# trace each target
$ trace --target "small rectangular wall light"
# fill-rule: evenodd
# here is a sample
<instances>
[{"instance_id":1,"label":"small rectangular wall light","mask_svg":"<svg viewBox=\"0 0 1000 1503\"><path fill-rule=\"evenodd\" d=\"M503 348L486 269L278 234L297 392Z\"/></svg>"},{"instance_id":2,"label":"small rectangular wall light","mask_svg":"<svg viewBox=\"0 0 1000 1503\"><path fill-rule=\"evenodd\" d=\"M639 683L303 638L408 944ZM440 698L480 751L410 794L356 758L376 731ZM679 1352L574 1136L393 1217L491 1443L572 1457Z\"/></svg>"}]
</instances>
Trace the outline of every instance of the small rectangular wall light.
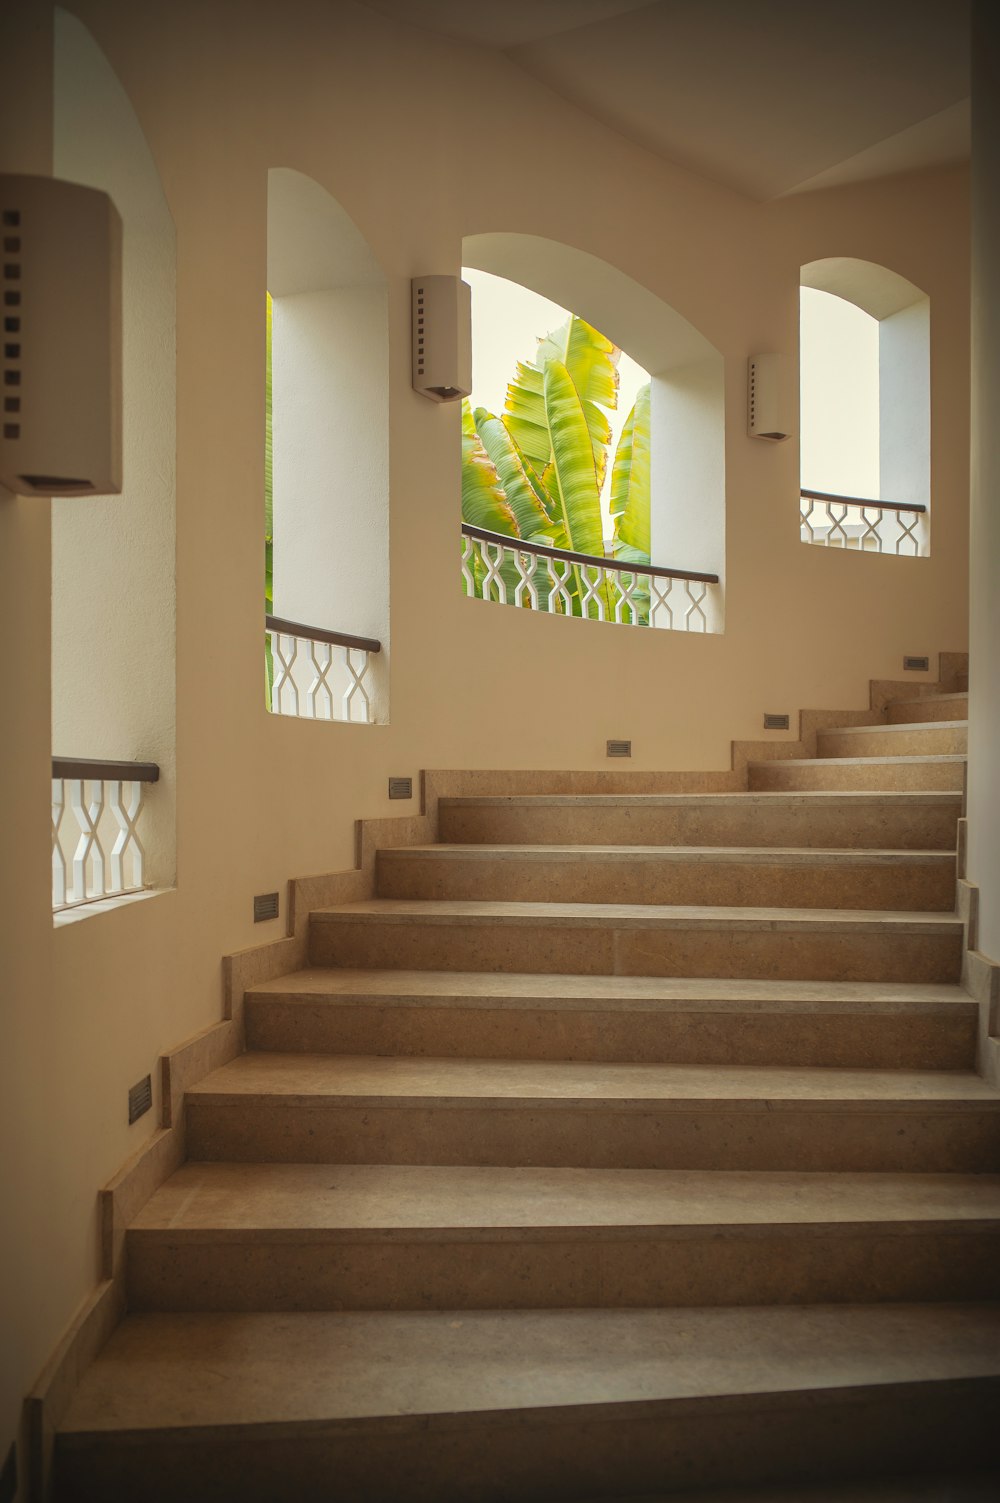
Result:
<instances>
[{"instance_id":1,"label":"small rectangular wall light","mask_svg":"<svg viewBox=\"0 0 1000 1503\"><path fill-rule=\"evenodd\" d=\"M2 375L3 413L0 429L0 484L18 495L69 496L119 494L122 486L122 226L118 213L108 194L72 183L26 175L1 175L0 180L0 229L3 251L0 267L0 315L3 321Z\"/></svg>"},{"instance_id":2,"label":"small rectangular wall light","mask_svg":"<svg viewBox=\"0 0 1000 1503\"><path fill-rule=\"evenodd\" d=\"M412 385L417 392L433 401L441 403L457 400L470 394L472 386L471 328L471 288L458 277L434 275L412 279Z\"/></svg>"},{"instance_id":3,"label":"small rectangular wall light","mask_svg":"<svg viewBox=\"0 0 1000 1503\"><path fill-rule=\"evenodd\" d=\"M748 435L753 438L780 441L790 438L795 426L795 394L793 382L793 363L789 356L775 352L748 357Z\"/></svg>"},{"instance_id":4,"label":"small rectangular wall light","mask_svg":"<svg viewBox=\"0 0 1000 1503\"><path fill-rule=\"evenodd\" d=\"M132 1124L152 1108L152 1089L151 1076L149 1074L128 1090L128 1123Z\"/></svg>"}]
</instances>

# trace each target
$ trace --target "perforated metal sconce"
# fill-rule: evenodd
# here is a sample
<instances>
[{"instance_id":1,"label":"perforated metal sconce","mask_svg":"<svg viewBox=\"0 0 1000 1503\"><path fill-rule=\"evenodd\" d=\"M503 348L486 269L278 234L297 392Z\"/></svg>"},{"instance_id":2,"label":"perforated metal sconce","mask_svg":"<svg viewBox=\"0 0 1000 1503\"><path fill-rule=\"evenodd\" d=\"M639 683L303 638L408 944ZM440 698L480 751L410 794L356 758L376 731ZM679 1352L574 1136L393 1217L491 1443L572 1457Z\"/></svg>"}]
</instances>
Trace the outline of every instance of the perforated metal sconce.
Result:
<instances>
[{"instance_id":1,"label":"perforated metal sconce","mask_svg":"<svg viewBox=\"0 0 1000 1503\"><path fill-rule=\"evenodd\" d=\"M412 282L412 385L418 393L438 403L454 401L470 394L472 386L471 328L471 288L458 277L435 275L415 278Z\"/></svg>"},{"instance_id":2,"label":"perforated metal sconce","mask_svg":"<svg viewBox=\"0 0 1000 1503\"><path fill-rule=\"evenodd\" d=\"M3 321L2 368L3 413L0 428L0 484L20 495L72 496L120 494L122 483L122 345L121 220L108 194L73 183L25 175L0 175L0 206L2 314Z\"/></svg>"},{"instance_id":3,"label":"perforated metal sconce","mask_svg":"<svg viewBox=\"0 0 1000 1503\"><path fill-rule=\"evenodd\" d=\"M776 353L752 355L748 361L748 406L747 429L749 437L780 442L790 437L795 426L796 398L793 382L793 366L790 356Z\"/></svg>"}]
</instances>

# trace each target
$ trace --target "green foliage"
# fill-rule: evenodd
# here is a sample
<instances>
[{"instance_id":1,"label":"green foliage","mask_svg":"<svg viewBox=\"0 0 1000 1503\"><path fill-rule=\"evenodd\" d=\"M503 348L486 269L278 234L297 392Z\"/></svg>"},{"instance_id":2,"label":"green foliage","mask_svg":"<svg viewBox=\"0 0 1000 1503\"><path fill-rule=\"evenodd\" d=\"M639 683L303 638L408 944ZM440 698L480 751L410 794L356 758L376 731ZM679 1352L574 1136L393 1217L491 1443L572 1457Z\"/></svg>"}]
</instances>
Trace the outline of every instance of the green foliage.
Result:
<instances>
[{"instance_id":1,"label":"green foliage","mask_svg":"<svg viewBox=\"0 0 1000 1503\"><path fill-rule=\"evenodd\" d=\"M518 361L500 416L462 402L462 520L508 536L543 542L560 549L605 558L600 496L608 464L611 430L607 412L618 407L618 348L585 321L571 314L564 324L539 340L534 361ZM612 555L628 562L649 562L649 384L639 394L619 441L611 476L611 509L615 527ZM574 614L580 614L584 583L579 565L568 583ZM604 591L606 615L612 616L617 591L610 577ZM476 564L477 595L483 568Z\"/></svg>"}]
</instances>

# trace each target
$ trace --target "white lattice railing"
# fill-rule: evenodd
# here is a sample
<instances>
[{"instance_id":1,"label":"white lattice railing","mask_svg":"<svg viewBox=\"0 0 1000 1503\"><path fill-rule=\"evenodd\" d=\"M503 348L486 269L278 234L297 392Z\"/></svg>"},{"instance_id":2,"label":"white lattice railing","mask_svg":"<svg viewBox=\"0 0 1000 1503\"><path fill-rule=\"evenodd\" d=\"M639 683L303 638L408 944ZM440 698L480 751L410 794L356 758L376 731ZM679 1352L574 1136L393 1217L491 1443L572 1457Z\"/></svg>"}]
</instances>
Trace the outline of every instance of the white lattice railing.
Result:
<instances>
[{"instance_id":1,"label":"white lattice railing","mask_svg":"<svg viewBox=\"0 0 1000 1503\"><path fill-rule=\"evenodd\" d=\"M267 667L270 690L270 708L273 713L304 718L374 724L374 711L369 674L373 657L382 650L379 640L317 628L267 615L266 620L270 657Z\"/></svg>"},{"instance_id":2,"label":"white lattice railing","mask_svg":"<svg viewBox=\"0 0 1000 1503\"><path fill-rule=\"evenodd\" d=\"M800 502L801 540L810 544L897 555L924 556L929 552L926 517L927 507L921 504L904 504L842 496L802 489Z\"/></svg>"},{"instance_id":3,"label":"white lattice railing","mask_svg":"<svg viewBox=\"0 0 1000 1503\"><path fill-rule=\"evenodd\" d=\"M462 524L462 575L467 596L537 611L580 617L617 624L700 632L717 630L719 576L568 552Z\"/></svg>"},{"instance_id":4,"label":"white lattice railing","mask_svg":"<svg viewBox=\"0 0 1000 1503\"><path fill-rule=\"evenodd\" d=\"M144 789L159 779L159 768L154 764L80 759L52 758L52 900L55 912L143 890L145 852L136 826L142 813Z\"/></svg>"}]
</instances>

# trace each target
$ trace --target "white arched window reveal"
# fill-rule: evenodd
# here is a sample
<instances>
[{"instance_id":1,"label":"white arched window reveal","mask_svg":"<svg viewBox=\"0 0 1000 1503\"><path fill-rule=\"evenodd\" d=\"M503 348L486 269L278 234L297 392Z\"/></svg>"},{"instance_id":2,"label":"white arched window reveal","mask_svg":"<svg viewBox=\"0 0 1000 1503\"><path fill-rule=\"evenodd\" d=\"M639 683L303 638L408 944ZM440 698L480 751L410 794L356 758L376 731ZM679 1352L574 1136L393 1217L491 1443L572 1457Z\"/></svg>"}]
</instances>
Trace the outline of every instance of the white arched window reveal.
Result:
<instances>
[{"instance_id":1,"label":"white arched window reveal","mask_svg":"<svg viewBox=\"0 0 1000 1503\"><path fill-rule=\"evenodd\" d=\"M467 593L547 612L711 632L723 630L725 543L724 384L722 355L679 312L610 264L577 249L539 237L501 232L466 237L462 257L473 287L473 398L492 384L497 406L502 380L494 372L484 380L480 373L484 335L479 320L490 315L488 289L500 279L525 293L524 302L537 305L536 340L572 313L615 345L620 402L605 411L610 433L607 464L613 466L621 432L637 393L645 389L649 481L648 560L656 569L678 571L674 579L623 580L627 597L634 591L638 608L619 602L619 575L584 565L573 580L561 564L508 546L504 549L466 537L464 555ZM614 539L609 485L602 498L605 556L622 558ZM498 338L502 366L534 358L534 349L508 348ZM562 595L552 575L565 576L567 590ZM462 439L467 446L474 438L470 430Z\"/></svg>"},{"instance_id":2,"label":"white arched window reveal","mask_svg":"<svg viewBox=\"0 0 1000 1503\"><path fill-rule=\"evenodd\" d=\"M293 169L275 168L268 175L268 290L271 300L273 548L273 618L312 629L313 637L277 629L270 632L267 661L268 703L275 712L310 718L374 723L388 720L389 554L388 429L388 316L386 279L366 240L340 204L318 182ZM328 640L342 634L356 644Z\"/></svg>"},{"instance_id":3,"label":"white arched window reveal","mask_svg":"<svg viewBox=\"0 0 1000 1503\"><path fill-rule=\"evenodd\" d=\"M930 552L930 417L929 300L915 285L885 267L851 258L830 258L802 267L800 343L801 446L801 534L803 542L904 556L921 556Z\"/></svg>"}]
</instances>

